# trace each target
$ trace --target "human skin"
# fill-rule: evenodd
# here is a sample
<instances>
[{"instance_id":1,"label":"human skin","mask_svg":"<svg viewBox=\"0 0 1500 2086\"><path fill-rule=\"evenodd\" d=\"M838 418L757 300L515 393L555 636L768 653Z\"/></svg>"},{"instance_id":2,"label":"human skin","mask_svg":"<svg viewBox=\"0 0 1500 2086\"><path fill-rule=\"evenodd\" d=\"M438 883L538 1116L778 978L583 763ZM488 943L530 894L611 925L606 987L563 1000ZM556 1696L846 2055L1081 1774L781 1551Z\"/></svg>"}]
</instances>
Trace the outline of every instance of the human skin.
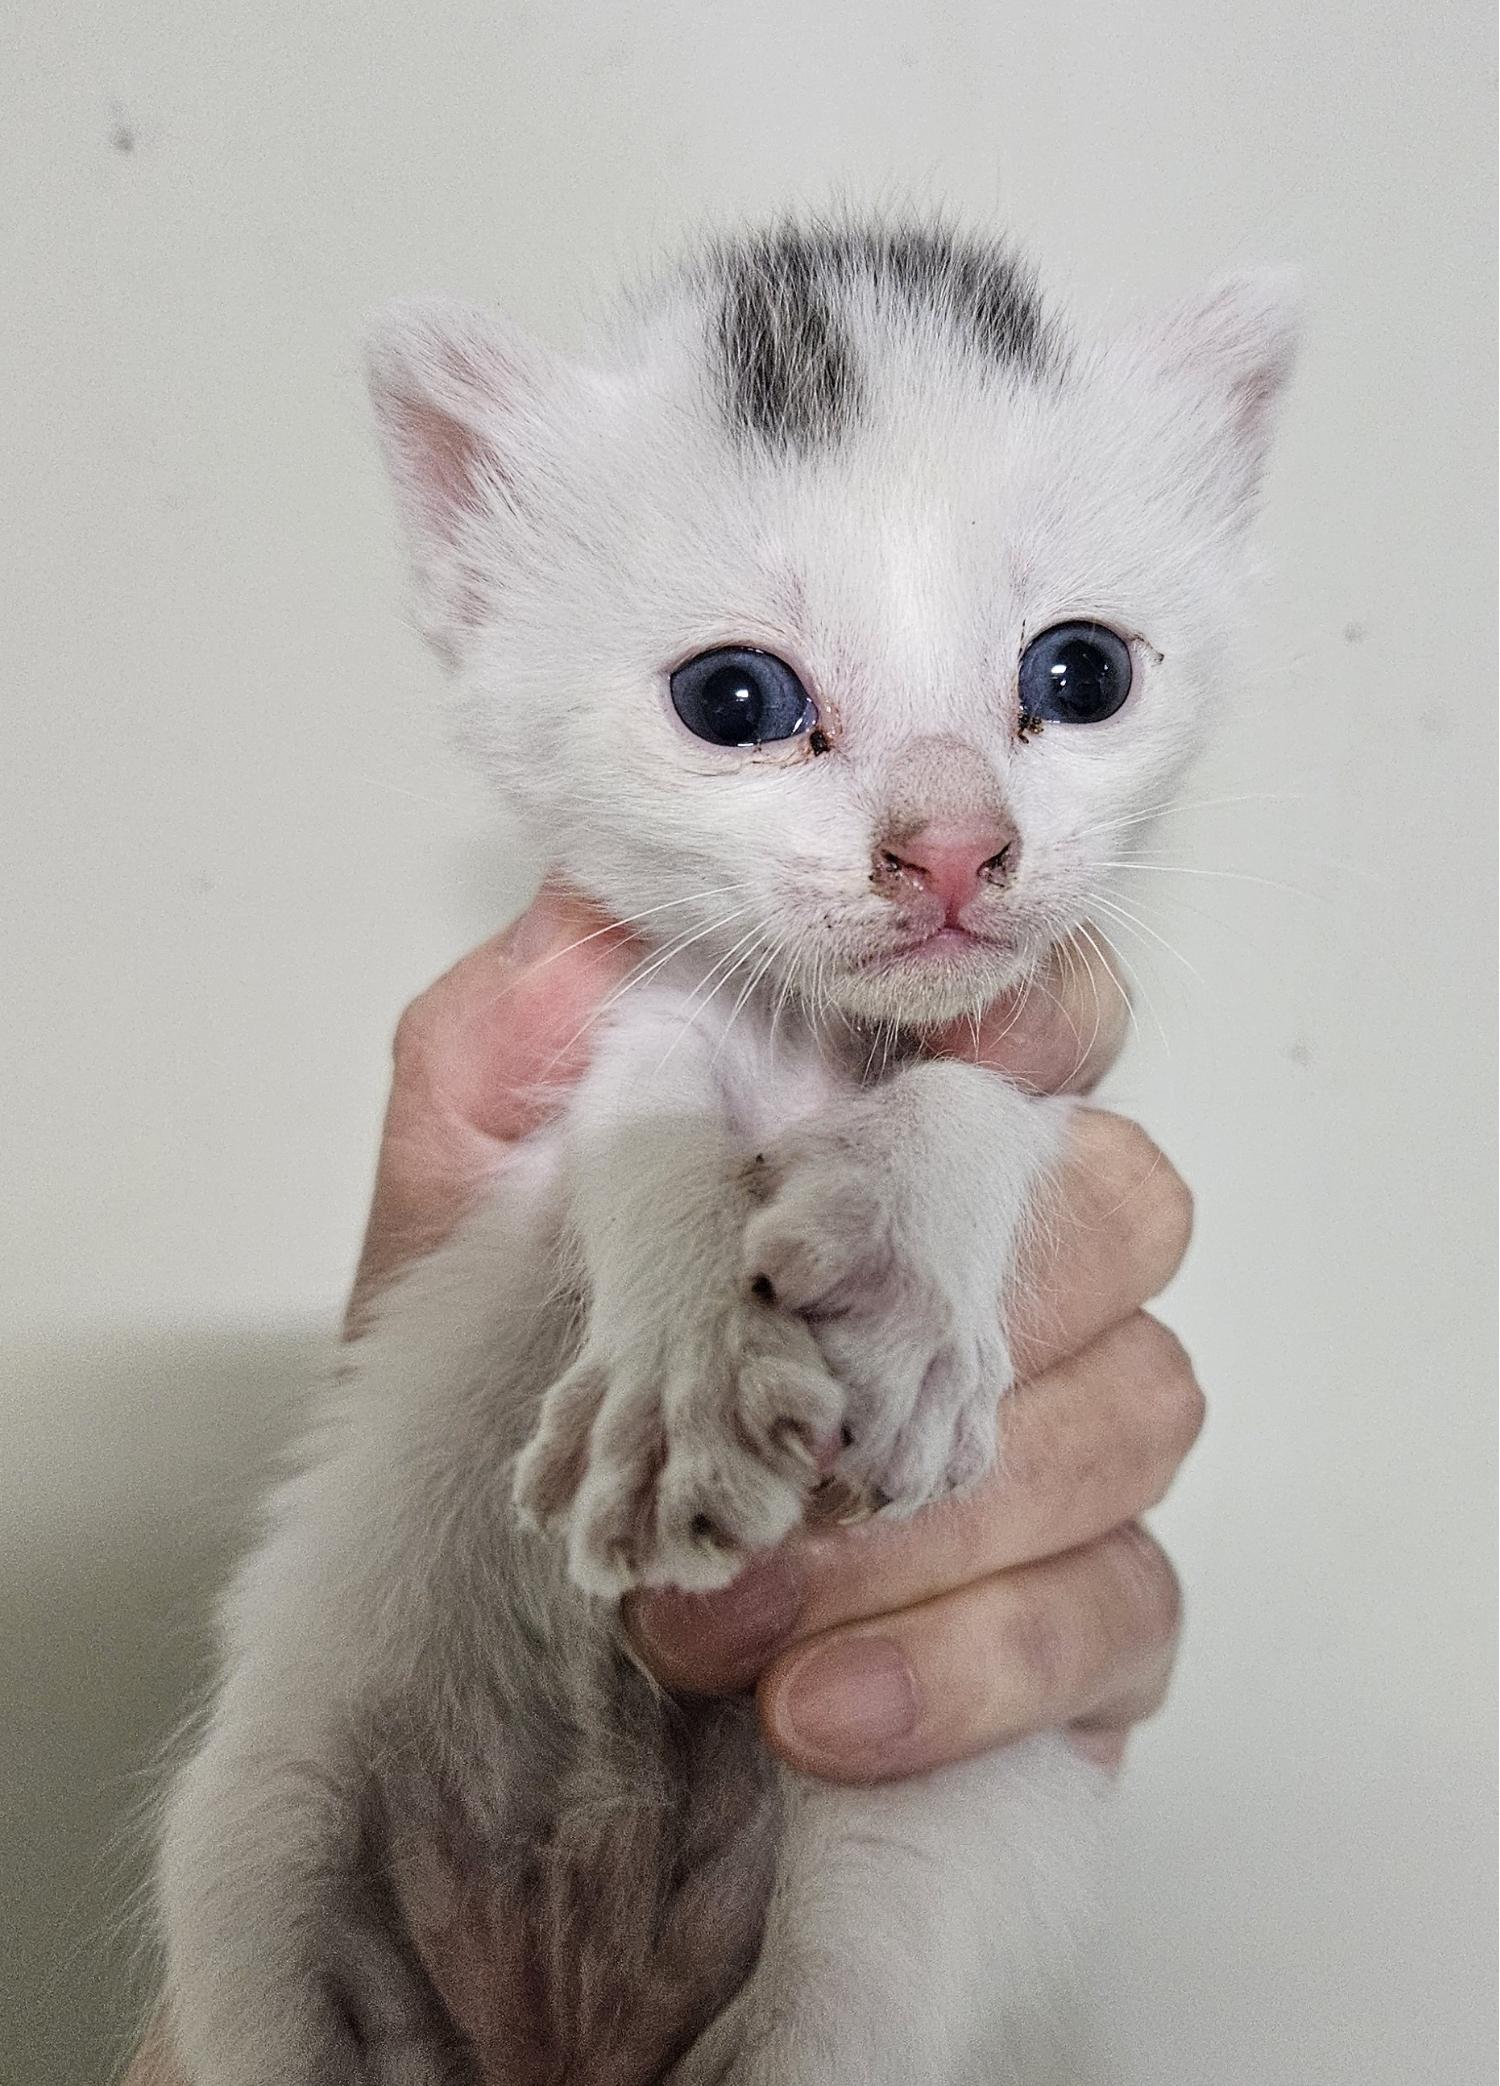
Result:
<instances>
[{"instance_id":1,"label":"human skin","mask_svg":"<svg viewBox=\"0 0 1500 2086\"><path fill-rule=\"evenodd\" d=\"M1049 1728L1067 1727L1076 1745L1115 1768L1129 1728L1161 1703L1177 1643L1181 1600L1173 1568L1137 1518L1160 1500L1202 1425L1203 1399L1180 1343L1142 1308L1174 1274L1188 1243L1192 1204L1182 1180L1138 1126L1099 1110L1079 1110L1042 1236L1017 1278L1010 1325L1019 1381L1001 1409L1001 1451L993 1475L971 1495L896 1524L877 1520L809 1529L716 1596L652 1593L630 1603L627 1619L638 1652L665 1685L681 1692L755 1691L766 1744L791 1764L834 1781L874 1781L906 1775ZM482 1196L512 1144L551 1115L588 1061L590 1016L624 983L641 952L630 936L570 893L547 890L515 925L472 952L410 1005L400 1024L371 1214L349 1308L348 1338L357 1341L376 1295L404 1265L437 1247ZM1041 1092L1087 1092L1113 1061L1123 1035L1125 1005L1100 956L1082 943L1055 962L1041 990L932 1040L934 1049L973 1059ZM484 2008L463 1986L475 1975L476 1952L459 1937L422 1937L431 1970L460 2020ZM124 2086L182 2086L159 2020L147 2036Z\"/></svg>"}]
</instances>

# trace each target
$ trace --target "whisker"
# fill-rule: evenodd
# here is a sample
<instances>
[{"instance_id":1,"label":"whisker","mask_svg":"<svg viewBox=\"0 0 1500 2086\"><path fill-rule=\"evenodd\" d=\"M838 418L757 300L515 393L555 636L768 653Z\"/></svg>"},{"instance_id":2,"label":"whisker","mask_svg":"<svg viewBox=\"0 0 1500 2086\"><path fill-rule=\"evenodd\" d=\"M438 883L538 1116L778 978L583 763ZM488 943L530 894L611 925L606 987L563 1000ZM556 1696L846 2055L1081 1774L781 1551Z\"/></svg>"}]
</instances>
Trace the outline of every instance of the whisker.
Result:
<instances>
[{"instance_id":1,"label":"whisker","mask_svg":"<svg viewBox=\"0 0 1500 2086\"><path fill-rule=\"evenodd\" d=\"M507 977L498 986L485 1004L485 1011L492 1011L538 972L602 935L630 928L662 911L754 887L748 879L736 883L684 895L618 921L610 921L556 950L516 975ZM638 960L618 990L622 991L637 980L643 966L651 962L662 951L649 947ZM586 1024L585 1028L613 1003L618 993L612 993ZM564 1053L572 1048L584 1031L580 1028L563 1048ZM681 947L689 944L680 942L672 946Z\"/></svg>"},{"instance_id":2,"label":"whisker","mask_svg":"<svg viewBox=\"0 0 1500 2086\"><path fill-rule=\"evenodd\" d=\"M781 955L781 945L773 931L766 930L762 954L759 961L751 971L729 1016L715 1056L722 1051L737 1020L752 998L763 980Z\"/></svg>"},{"instance_id":3,"label":"whisker","mask_svg":"<svg viewBox=\"0 0 1500 2086\"><path fill-rule=\"evenodd\" d=\"M1253 792L1192 800L1169 798L1118 818L1094 823L1089 830L1098 833L1123 830L1161 818L1198 811L1252 805L1295 805L1312 801L1306 793L1268 792Z\"/></svg>"},{"instance_id":4,"label":"whisker","mask_svg":"<svg viewBox=\"0 0 1500 2086\"><path fill-rule=\"evenodd\" d=\"M1090 904L1115 924L1134 935L1139 943L1165 949L1208 995L1208 981L1175 944L1170 942L1147 920L1142 920L1124 904L1096 892Z\"/></svg>"},{"instance_id":5,"label":"whisker","mask_svg":"<svg viewBox=\"0 0 1500 2086\"><path fill-rule=\"evenodd\" d=\"M740 880L733 884L697 891L668 900L617 920L611 920L552 953L527 969L527 978L603 935L631 929L667 910L741 892L753 888L751 880Z\"/></svg>"},{"instance_id":6,"label":"whisker","mask_svg":"<svg viewBox=\"0 0 1500 2086\"><path fill-rule=\"evenodd\" d=\"M1057 945L1057 954L1066 967L1066 982L1071 986L1080 973L1087 982L1093 1005L1093 1026L1086 1044L1066 1003L1043 983L1041 989L1065 1016L1079 1046L1078 1054L1069 1079L1076 1077L1088 1062L1098 1042L1103 1022L1103 1000L1100 992L1097 974L1093 967L1083 962L1076 948L1069 941L1065 940ZM1034 977L1040 978L1040 966L1033 964Z\"/></svg>"},{"instance_id":7,"label":"whisker","mask_svg":"<svg viewBox=\"0 0 1500 2086\"><path fill-rule=\"evenodd\" d=\"M731 1032L740 1016L750 1004L761 985L781 956L781 944L773 929L768 926L763 928L758 942L741 960L740 967L745 973L745 980L726 1021L715 1055L716 1059L728 1040Z\"/></svg>"},{"instance_id":8,"label":"whisker","mask_svg":"<svg viewBox=\"0 0 1500 2086\"><path fill-rule=\"evenodd\" d=\"M1251 873L1207 866L1191 866L1154 860L1149 855L1117 860L1105 860L1095 863L1094 867L1110 871L1133 870L1137 872L1199 877L1239 882L1270 889L1305 900L1317 900L1319 894L1283 881Z\"/></svg>"},{"instance_id":9,"label":"whisker","mask_svg":"<svg viewBox=\"0 0 1500 2086\"><path fill-rule=\"evenodd\" d=\"M713 966L695 986L689 996L682 1024L677 1035L668 1046L657 1067L658 1074L665 1067L683 1039L692 1029L721 990L729 983L746 959L739 953L744 950L752 959L763 944L764 929L763 925L752 925Z\"/></svg>"},{"instance_id":10,"label":"whisker","mask_svg":"<svg viewBox=\"0 0 1500 2086\"><path fill-rule=\"evenodd\" d=\"M445 810L473 806L476 798L460 793L442 797L412 789L409 785L399 783L378 775L359 772L351 774L351 780L396 794L423 805Z\"/></svg>"},{"instance_id":11,"label":"whisker","mask_svg":"<svg viewBox=\"0 0 1500 2086\"><path fill-rule=\"evenodd\" d=\"M629 993L646 985L667 965L697 943L731 925L751 910L751 901L730 913L671 940L664 947L648 951L625 979L590 1014L553 1056L546 1071L565 1061L581 1038L620 1002ZM545 1083L546 1072L539 1083Z\"/></svg>"},{"instance_id":12,"label":"whisker","mask_svg":"<svg viewBox=\"0 0 1500 2086\"><path fill-rule=\"evenodd\" d=\"M1181 964L1197 982L1207 990L1206 983L1191 961L1172 943L1119 899L1096 894L1091 902L1122 924L1135 928L1138 933L1147 937Z\"/></svg>"},{"instance_id":13,"label":"whisker","mask_svg":"<svg viewBox=\"0 0 1500 2086\"><path fill-rule=\"evenodd\" d=\"M1154 1002L1139 972L1119 948L1113 948L1113 956L1125 973L1130 990L1126 1002L1131 1029L1137 1039L1141 1040L1141 1029L1135 1006L1137 994L1154 1021L1168 1056L1171 1052L1170 1040ZM1108 962L1105 946L1091 922L1085 921L1079 924L1078 930L1103 964Z\"/></svg>"},{"instance_id":14,"label":"whisker","mask_svg":"<svg viewBox=\"0 0 1500 2086\"><path fill-rule=\"evenodd\" d=\"M600 1012L607 1011L626 990L634 990L654 979L660 971L673 963L688 950L712 935L727 929L753 909L748 903L693 931L682 934L644 959L640 974L632 978L603 1004Z\"/></svg>"}]
</instances>

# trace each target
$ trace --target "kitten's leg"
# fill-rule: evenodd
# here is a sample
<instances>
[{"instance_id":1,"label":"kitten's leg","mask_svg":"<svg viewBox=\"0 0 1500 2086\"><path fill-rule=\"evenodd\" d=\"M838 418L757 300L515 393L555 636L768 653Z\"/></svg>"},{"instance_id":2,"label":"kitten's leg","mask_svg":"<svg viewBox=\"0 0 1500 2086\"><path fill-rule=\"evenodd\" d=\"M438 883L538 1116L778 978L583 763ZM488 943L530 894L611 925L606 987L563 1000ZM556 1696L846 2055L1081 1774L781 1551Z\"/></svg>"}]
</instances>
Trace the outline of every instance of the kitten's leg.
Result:
<instances>
[{"instance_id":1,"label":"kitten's leg","mask_svg":"<svg viewBox=\"0 0 1500 2086\"><path fill-rule=\"evenodd\" d=\"M916 1779L862 1791L787 1777L788 1816L773 1899L758 1965L749 1982L671 2074L669 2086L1039 2086L1058 2077L1060 2030L1078 1940L1087 1921L1105 1778L1061 1738L1036 1739Z\"/></svg>"},{"instance_id":2,"label":"kitten's leg","mask_svg":"<svg viewBox=\"0 0 1500 2086\"><path fill-rule=\"evenodd\" d=\"M193 2086L478 2086L477 2073L403 1930L383 1848L369 1839L360 1788L332 1739L237 1704L177 1781L161 1858L159 1889L167 1922L173 2042Z\"/></svg>"},{"instance_id":3,"label":"kitten's leg","mask_svg":"<svg viewBox=\"0 0 1500 2086\"><path fill-rule=\"evenodd\" d=\"M509 1716L528 1701L533 1733L544 1726L545 1701L528 1683L534 1655L511 1602L497 1595L536 1558L510 1555L509 1469L527 1412L566 1348L566 1316L548 1305L556 1226L545 1194L511 1176L483 1211L387 1294L371 1328L345 1356L346 1383L330 1393L314 1455L268 1506L266 1538L242 1567L222 1612L225 1676L198 1747L176 1778L166 1805L157 1880L174 2043L191 2086L452 2086L471 2077L395 1905L386 1782L405 1759L457 1763L456 1718L468 1733L464 1759L483 1758L485 1796L502 1811L513 1768ZM587 1658L591 1627L584 1617L568 1640L574 1658ZM464 1634L477 1605L484 1628Z\"/></svg>"},{"instance_id":4,"label":"kitten's leg","mask_svg":"<svg viewBox=\"0 0 1500 2086\"><path fill-rule=\"evenodd\" d=\"M679 2067L671 2086L1033 2086L1051 2075L1048 2052L1072 1934L1083 1920L1101 1776L1060 1739L1049 1738L876 1790L838 1789L789 1777L789 1814L768 1928L755 1976ZM742 1272L807 1317L850 1396L851 1441L841 1467L873 1481L892 1501L910 1508L980 1476L995 1456L997 1403L1012 1374L1003 1321L1004 1289L1066 1127L1066 1105L1035 1101L972 1067L925 1063L826 1108L764 1153L764 1204L747 1225Z\"/></svg>"},{"instance_id":5,"label":"kitten's leg","mask_svg":"<svg viewBox=\"0 0 1500 2086\"><path fill-rule=\"evenodd\" d=\"M589 1298L587 1329L577 1362L549 1391L535 1436L517 1465L516 1502L534 1522L566 1528L571 1575L586 1589L612 1598L639 1584L665 1583L703 1590L727 1583L751 1552L777 1543L796 1525L842 1420L843 1398L805 1324L759 1296L742 1272L742 1237L753 1199L753 1166L733 1130L714 1074L718 1032L696 1033L676 1003L642 1011L605 1041L570 1116L571 1223Z\"/></svg>"},{"instance_id":6,"label":"kitten's leg","mask_svg":"<svg viewBox=\"0 0 1500 2086\"><path fill-rule=\"evenodd\" d=\"M849 1444L838 1468L877 1487L890 1502L911 1509L985 1474L996 1452L996 1405L1013 1374L1003 1320L1005 1294L1022 1238L1044 1213L1038 1194L1061 1149L1069 1104L1025 1096L988 1072L953 1062L912 1065L876 1088L846 1097L817 1122L793 1129L765 1154L765 1204L747 1226L742 1267L747 1280L769 1288L785 1308L805 1314L848 1394Z\"/></svg>"}]
</instances>

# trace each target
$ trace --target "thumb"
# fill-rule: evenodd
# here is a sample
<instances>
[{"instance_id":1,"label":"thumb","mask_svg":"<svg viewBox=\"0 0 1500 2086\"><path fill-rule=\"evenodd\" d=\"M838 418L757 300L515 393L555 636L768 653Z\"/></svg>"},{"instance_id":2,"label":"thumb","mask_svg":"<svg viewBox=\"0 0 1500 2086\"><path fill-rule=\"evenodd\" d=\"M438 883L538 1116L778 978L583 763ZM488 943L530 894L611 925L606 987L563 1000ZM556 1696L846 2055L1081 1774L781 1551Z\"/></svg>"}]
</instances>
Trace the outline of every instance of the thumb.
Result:
<instances>
[{"instance_id":1,"label":"thumb","mask_svg":"<svg viewBox=\"0 0 1500 2086\"><path fill-rule=\"evenodd\" d=\"M592 1020L612 991L627 977L639 951L629 935L579 895L546 887L521 919L468 954L410 1004L397 1027L392 1088L383 1131L372 1208L351 1306L351 1323L357 1322L360 1306L401 1266L438 1246L474 1202L512 1144L548 1118L589 1061Z\"/></svg>"}]
</instances>

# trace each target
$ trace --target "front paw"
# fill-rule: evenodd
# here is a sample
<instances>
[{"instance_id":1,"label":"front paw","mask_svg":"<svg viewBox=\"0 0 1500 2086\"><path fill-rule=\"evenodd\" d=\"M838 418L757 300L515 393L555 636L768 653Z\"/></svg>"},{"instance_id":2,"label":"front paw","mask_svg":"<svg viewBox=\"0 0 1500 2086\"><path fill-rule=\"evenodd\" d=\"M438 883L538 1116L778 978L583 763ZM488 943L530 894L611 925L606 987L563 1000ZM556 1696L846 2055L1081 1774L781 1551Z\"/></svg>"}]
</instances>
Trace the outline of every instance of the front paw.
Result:
<instances>
[{"instance_id":1,"label":"front paw","mask_svg":"<svg viewBox=\"0 0 1500 2086\"><path fill-rule=\"evenodd\" d=\"M527 1520L565 1533L571 1576L585 1590L614 1599L637 1587L668 1584L702 1592L728 1584L754 1552L776 1545L797 1525L842 1421L843 1397L806 1325L757 1297L737 1292L649 1332L612 1333L597 1311L579 1360L548 1392L535 1435L517 1463L514 1499Z\"/></svg>"},{"instance_id":2,"label":"front paw","mask_svg":"<svg viewBox=\"0 0 1500 2086\"><path fill-rule=\"evenodd\" d=\"M894 1203L887 1186L845 1139L803 1134L764 1162L768 1198L745 1230L743 1270L747 1281L784 1308L804 1315L847 1395L846 1446L837 1471L877 1491L889 1505L908 1510L979 1481L991 1467L996 1450L998 1401L1011 1380L1011 1365L999 1312L1000 1252L970 1238L944 1242L936 1228Z\"/></svg>"}]
</instances>

